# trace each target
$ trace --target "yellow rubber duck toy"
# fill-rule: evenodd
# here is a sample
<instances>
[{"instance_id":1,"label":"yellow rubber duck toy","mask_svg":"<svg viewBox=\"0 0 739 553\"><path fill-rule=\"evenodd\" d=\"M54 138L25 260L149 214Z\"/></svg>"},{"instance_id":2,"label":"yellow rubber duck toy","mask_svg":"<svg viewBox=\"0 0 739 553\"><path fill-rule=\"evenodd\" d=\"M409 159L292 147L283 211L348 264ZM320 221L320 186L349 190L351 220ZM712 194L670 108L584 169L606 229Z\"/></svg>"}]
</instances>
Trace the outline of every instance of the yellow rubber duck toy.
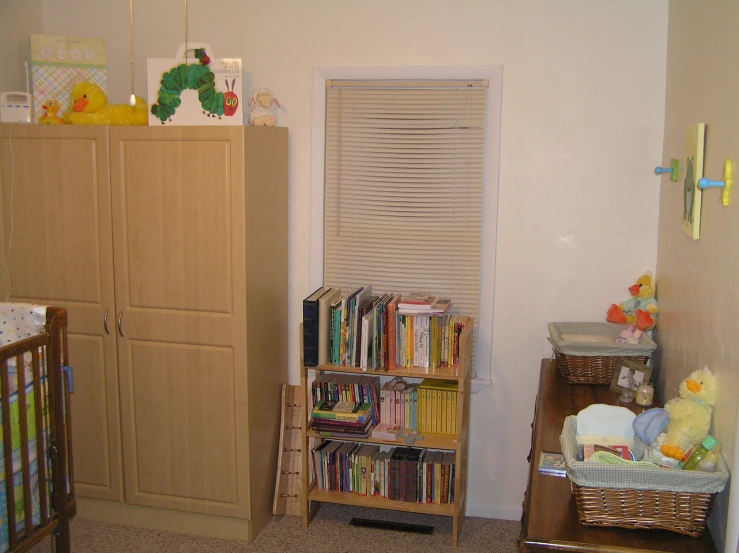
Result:
<instances>
[{"instance_id":1,"label":"yellow rubber duck toy","mask_svg":"<svg viewBox=\"0 0 739 553\"><path fill-rule=\"evenodd\" d=\"M38 122L42 125L51 125L64 124L64 122L59 118L57 114L59 109L59 103L55 100L48 100L41 106L45 113L40 116Z\"/></svg>"},{"instance_id":2,"label":"yellow rubber duck toy","mask_svg":"<svg viewBox=\"0 0 739 553\"><path fill-rule=\"evenodd\" d=\"M142 99L136 96L136 106L125 104L108 104L106 94L95 84L88 82L80 82L73 87L70 98L70 109L64 114L63 119L65 123L81 125L101 124L108 125L147 125L148 121L147 103Z\"/></svg>"}]
</instances>

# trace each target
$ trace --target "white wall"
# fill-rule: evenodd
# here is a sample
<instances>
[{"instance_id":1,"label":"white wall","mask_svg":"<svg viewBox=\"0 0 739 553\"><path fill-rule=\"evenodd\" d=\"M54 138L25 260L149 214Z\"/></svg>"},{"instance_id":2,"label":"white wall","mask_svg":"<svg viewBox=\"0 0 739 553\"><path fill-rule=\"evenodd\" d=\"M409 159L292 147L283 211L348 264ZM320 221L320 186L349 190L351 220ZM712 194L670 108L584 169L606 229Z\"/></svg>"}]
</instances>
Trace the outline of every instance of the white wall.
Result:
<instances>
[{"instance_id":1,"label":"white wall","mask_svg":"<svg viewBox=\"0 0 739 553\"><path fill-rule=\"evenodd\" d=\"M518 520L526 481L530 427L541 359L552 353L546 341L548 321L603 320L608 305L628 298L627 288L645 269L654 269L657 245L658 180L651 174L662 153L667 15L667 0L557 0L401 0L209 1L190 2L189 38L210 43L217 57L242 57L246 73L246 93L254 86L270 86L284 106L278 124L290 126L290 375L295 384L298 376L298 325L301 319L301 301L309 292L311 76L315 66L503 65L503 102L492 386L473 396L468 514ZM128 98L128 31L127 2L90 2L86 0L43 0L47 33L105 37L108 41L109 85L111 101L122 102ZM173 56L184 35L181 0L136 2L136 93L145 95L145 58Z\"/></svg>"},{"instance_id":2,"label":"white wall","mask_svg":"<svg viewBox=\"0 0 739 553\"><path fill-rule=\"evenodd\" d=\"M739 379L739 278L739 210L739 190L733 186L733 207L719 206L720 190L714 189L703 193L700 241L693 241L680 233L679 224L682 214L683 169L678 184L662 178L660 201L658 264L658 297L662 314L658 328L662 354L660 373L666 399L676 396L678 384L694 369L707 365L717 374L720 382L713 432L722 445L722 452L730 463L739 461L734 457ZM674 0L670 3L665 126L663 159L684 159L687 126L700 122L707 123L705 175L712 180L722 180L724 158L734 159L735 173L739 168L739 108L736 91L739 85L736 63L739 41L736 31L739 20L739 4L727 0L700 3ZM726 493L717 502L711 528L720 551L723 541L722 523L726 516ZM727 550L736 551L736 532ZM735 520L735 529L739 532L739 520ZM701 37L696 41L685 37Z\"/></svg>"}]
</instances>

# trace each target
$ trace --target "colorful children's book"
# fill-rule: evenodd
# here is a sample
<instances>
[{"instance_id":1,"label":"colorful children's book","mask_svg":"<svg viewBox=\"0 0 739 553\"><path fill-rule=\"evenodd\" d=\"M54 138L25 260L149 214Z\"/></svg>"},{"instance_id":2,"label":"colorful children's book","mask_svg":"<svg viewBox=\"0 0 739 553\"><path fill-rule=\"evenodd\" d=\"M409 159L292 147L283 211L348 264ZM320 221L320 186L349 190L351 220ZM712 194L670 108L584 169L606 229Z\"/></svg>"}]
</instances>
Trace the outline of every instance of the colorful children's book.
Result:
<instances>
[{"instance_id":1,"label":"colorful children's book","mask_svg":"<svg viewBox=\"0 0 739 553\"><path fill-rule=\"evenodd\" d=\"M567 477L567 472L564 457L561 453L542 451L539 458L538 471L543 474L547 474L560 477Z\"/></svg>"}]
</instances>

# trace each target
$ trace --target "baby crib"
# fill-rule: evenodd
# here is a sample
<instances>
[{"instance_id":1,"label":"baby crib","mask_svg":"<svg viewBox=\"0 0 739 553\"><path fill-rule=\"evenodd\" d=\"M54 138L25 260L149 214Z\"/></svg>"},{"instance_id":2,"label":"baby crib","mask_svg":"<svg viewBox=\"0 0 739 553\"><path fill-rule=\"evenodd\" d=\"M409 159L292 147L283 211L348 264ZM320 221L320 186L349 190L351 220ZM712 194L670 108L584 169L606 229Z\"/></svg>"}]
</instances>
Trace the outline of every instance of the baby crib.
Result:
<instances>
[{"instance_id":1,"label":"baby crib","mask_svg":"<svg viewBox=\"0 0 739 553\"><path fill-rule=\"evenodd\" d=\"M67 342L67 313L65 309L18 303L0 303L0 553L27 551L43 539L53 535L56 553L70 552L69 520L76 512L72 473L69 385L65 372L68 363Z\"/></svg>"}]
</instances>

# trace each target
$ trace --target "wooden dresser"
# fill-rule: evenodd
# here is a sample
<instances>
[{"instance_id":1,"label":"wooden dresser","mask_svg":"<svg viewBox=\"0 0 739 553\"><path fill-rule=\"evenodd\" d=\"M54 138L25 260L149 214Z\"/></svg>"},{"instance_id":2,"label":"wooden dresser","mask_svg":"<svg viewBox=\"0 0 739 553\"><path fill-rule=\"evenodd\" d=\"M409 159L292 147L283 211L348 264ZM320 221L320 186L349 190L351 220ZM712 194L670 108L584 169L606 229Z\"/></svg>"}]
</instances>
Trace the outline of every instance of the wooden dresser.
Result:
<instances>
[{"instance_id":1,"label":"wooden dresser","mask_svg":"<svg viewBox=\"0 0 739 553\"><path fill-rule=\"evenodd\" d=\"M586 406L595 403L618 405L618 395L606 386L569 385L557 369L554 361L546 359L541 362L540 379L534 414L528 486L523 505L522 531L519 548L521 553L548 550L575 552L656 552L715 553L716 549L707 529L700 538L693 538L672 532L657 530L633 530L618 528L594 528L581 525L578 520L575 501L568 479L538 474L537 463L541 450L561 452L559 440L565 417L577 413ZM641 409L637 404L631 404L632 410Z\"/></svg>"}]
</instances>

